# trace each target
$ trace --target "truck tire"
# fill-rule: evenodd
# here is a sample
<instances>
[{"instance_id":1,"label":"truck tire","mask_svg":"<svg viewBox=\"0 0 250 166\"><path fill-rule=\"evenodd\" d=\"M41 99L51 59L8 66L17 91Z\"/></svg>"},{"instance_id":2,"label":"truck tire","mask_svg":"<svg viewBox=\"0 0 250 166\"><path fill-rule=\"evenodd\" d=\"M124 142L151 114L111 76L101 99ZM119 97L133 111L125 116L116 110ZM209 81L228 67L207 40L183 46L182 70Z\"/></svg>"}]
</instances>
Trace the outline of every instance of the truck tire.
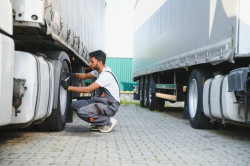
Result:
<instances>
[{"instance_id":1,"label":"truck tire","mask_svg":"<svg viewBox=\"0 0 250 166\"><path fill-rule=\"evenodd\" d=\"M148 87L149 83L149 79L147 75L145 78L144 85L144 107L147 108L149 107L149 85Z\"/></svg>"},{"instance_id":2,"label":"truck tire","mask_svg":"<svg viewBox=\"0 0 250 166\"><path fill-rule=\"evenodd\" d=\"M57 109L52 108L52 112L50 116L44 120L41 124L37 125L37 126L40 130L49 131L59 131L63 130L66 124L68 111L69 110L71 95L72 94L68 91L64 90L59 80L59 85L60 83L58 94L56 94L54 95L58 95L58 104ZM61 71L60 76L60 80L67 79L66 78L66 74L69 73L69 68L67 62L64 60L62 63Z\"/></svg>"},{"instance_id":3,"label":"truck tire","mask_svg":"<svg viewBox=\"0 0 250 166\"><path fill-rule=\"evenodd\" d=\"M151 76L149 80L148 96L149 109L152 111L155 110L162 111L164 110L165 100L160 98L158 98L156 97L156 93L155 82L152 75Z\"/></svg>"},{"instance_id":4,"label":"truck tire","mask_svg":"<svg viewBox=\"0 0 250 166\"><path fill-rule=\"evenodd\" d=\"M141 76L139 84L139 88L140 100L140 106L144 107L144 81L143 76Z\"/></svg>"},{"instance_id":5,"label":"truck tire","mask_svg":"<svg viewBox=\"0 0 250 166\"><path fill-rule=\"evenodd\" d=\"M213 126L211 122L210 124L209 118L208 118L204 115L203 106L203 85L205 81L208 77L208 74L202 70L194 69L196 70L193 70L189 78L188 88L187 95L187 106L189 114L189 120L192 127L196 129L205 129L210 128Z\"/></svg>"}]
</instances>

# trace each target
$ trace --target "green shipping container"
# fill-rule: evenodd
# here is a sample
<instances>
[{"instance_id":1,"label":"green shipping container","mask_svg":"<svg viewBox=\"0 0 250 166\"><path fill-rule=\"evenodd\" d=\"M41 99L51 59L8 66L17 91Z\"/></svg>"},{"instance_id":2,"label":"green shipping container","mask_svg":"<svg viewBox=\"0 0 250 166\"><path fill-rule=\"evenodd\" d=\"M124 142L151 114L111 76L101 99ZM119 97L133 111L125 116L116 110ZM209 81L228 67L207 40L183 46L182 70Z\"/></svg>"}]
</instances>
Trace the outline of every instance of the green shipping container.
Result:
<instances>
[{"instance_id":1,"label":"green shipping container","mask_svg":"<svg viewBox=\"0 0 250 166\"><path fill-rule=\"evenodd\" d=\"M116 76L119 82L121 92L122 91L133 91L133 85L137 84L132 80L132 58L115 58L107 57L106 61L105 66L109 66L113 72Z\"/></svg>"}]
</instances>

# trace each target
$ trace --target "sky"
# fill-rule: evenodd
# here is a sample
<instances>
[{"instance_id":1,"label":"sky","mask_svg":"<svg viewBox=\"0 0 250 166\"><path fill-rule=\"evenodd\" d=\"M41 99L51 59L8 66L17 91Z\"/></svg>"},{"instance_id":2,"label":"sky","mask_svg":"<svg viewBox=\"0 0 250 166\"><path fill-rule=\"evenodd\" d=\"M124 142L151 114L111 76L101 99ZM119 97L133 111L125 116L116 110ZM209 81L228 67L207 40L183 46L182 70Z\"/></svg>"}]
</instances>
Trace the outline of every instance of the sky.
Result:
<instances>
[{"instance_id":1,"label":"sky","mask_svg":"<svg viewBox=\"0 0 250 166\"><path fill-rule=\"evenodd\" d=\"M105 48L108 57L119 57L132 58L133 56L133 44L134 22L134 9L135 1L137 0L106 0L107 5L106 10L106 32L105 39L106 37Z\"/></svg>"}]
</instances>

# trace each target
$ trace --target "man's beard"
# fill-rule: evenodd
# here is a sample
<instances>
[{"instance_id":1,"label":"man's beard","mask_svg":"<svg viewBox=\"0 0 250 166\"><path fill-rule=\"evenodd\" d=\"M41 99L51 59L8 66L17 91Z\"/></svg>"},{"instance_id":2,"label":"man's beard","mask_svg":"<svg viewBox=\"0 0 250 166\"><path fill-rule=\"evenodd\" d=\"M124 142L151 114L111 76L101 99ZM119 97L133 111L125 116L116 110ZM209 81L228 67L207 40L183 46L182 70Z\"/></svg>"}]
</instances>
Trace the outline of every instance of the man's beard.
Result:
<instances>
[{"instance_id":1,"label":"man's beard","mask_svg":"<svg viewBox=\"0 0 250 166\"><path fill-rule=\"evenodd\" d=\"M98 62L97 65L92 68L95 70L99 70L100 68L98 66Z\"/></svg>"}]
</instances>

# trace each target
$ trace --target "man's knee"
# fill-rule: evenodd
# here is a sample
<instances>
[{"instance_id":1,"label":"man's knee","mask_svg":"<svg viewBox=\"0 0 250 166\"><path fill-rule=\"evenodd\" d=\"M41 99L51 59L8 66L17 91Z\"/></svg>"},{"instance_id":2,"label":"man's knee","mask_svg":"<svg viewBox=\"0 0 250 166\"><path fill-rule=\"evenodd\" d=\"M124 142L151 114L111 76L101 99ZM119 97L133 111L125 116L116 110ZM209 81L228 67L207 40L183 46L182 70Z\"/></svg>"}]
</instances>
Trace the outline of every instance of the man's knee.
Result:
<instances>
[{"instance_id":1,"label":"man's knee","mask_svg":"<svg viewBox=\"0 0 250 166\"><path fill-rule=\"evenodd\" d=\"M77 112L77 109L72 106L74 105L72 105L70 106L70 110L71 110L75 112Z\"/></svg>"},{"instance_id":2,"label":"man's knee","mask_svg":"<svg viewBox=\"0 0 250 166\"><path fill-rule=\"evenodd\" d=\"M79 106L77 102L77 101L72 101L71 108L74 112L77 112L78 108L79 110Z\"/></svg>"}]
</instances>

